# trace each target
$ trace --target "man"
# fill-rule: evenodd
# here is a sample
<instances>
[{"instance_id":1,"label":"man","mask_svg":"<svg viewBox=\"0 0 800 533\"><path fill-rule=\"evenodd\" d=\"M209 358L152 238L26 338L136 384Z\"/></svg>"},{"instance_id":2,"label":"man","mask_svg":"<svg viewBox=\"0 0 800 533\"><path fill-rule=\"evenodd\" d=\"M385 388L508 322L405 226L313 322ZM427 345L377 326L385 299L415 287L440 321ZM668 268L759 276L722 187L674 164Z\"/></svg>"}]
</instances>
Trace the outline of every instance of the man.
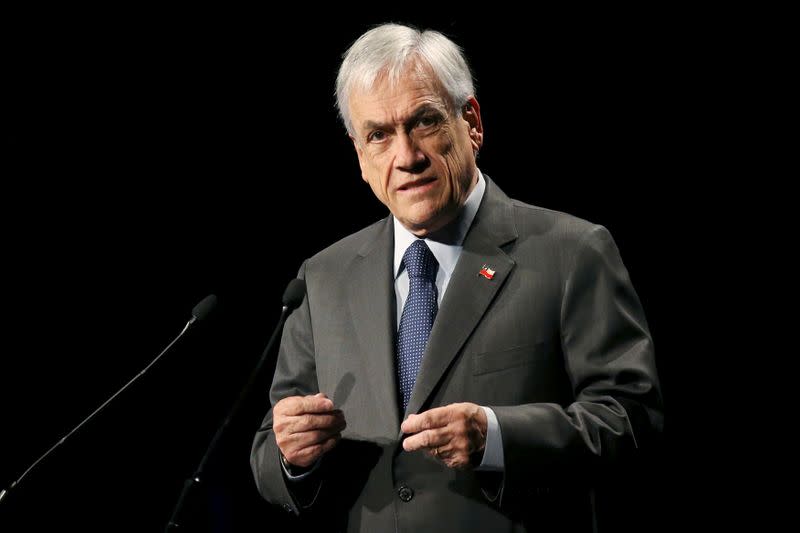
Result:
<instances>
[{"instance_id":1,"label":"man","mask_svg":"<svg viewBox=\"0 0 800 533\"><path fill-rule=\"evenodd\" d=\"M272 406L255 438L251 464L262 496L292 513L317 517L325 531L591 531L598 487L661 430L661 403L651 340L642 309L611 237L604 228L567 215L510 200L475 164L483 139L483 127L470 72L459 48L440 33L384 24L363 34L346 53L337 80L338 108L355 148L363 177L392 215L335 244L306 261L299 272L307 284L307 297L286 323L271 393Z\"/></svg>"}]
</instances>

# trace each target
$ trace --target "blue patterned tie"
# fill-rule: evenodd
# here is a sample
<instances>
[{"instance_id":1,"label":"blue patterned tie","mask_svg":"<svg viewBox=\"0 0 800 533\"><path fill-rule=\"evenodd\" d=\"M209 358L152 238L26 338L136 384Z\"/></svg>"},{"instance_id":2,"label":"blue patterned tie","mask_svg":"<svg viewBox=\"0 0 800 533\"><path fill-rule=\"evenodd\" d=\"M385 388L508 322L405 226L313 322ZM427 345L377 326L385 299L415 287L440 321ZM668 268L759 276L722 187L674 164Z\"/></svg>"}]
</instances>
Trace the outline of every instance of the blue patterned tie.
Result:
<instances>
[{"instance_id":1,"label":"blue patterned tie","mask_svg":"<svg viewBox=\"0 0 800 533\"><path fill-rule=\"evenodd\" d=\"M438 308L437 301L436 275L439 265L424 240L416 240L406 250L401 265L401 271L404 264L409 276L409 293L403 308L396 342L398 386L402 397L403 412L407 407Z\"/></svg>"}]
</instances>

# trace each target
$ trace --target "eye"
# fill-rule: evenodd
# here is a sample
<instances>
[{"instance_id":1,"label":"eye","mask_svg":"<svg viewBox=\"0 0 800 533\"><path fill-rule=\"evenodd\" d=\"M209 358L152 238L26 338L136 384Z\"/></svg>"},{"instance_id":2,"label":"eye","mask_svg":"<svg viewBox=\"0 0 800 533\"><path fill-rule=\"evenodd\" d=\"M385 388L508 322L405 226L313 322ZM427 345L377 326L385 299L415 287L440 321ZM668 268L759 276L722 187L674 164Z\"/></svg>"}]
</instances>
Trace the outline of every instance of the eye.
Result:
<instances>
[{"instance_id":1,"label":"eye","mask_svg":"<svg viewBox=\"0 0 800 533\"><path fill-rule=\"evenodd\" d=\"M384 131L378 130L371 132L367 137L367 141L370 142L381 142L386 139L386 135Z\"/></svg>"},{"instance_id":2,"label":"eye","mask_svg":"<svg viewBox=\"0 0 800 533\"><path fill-rule=\"evenodd\" d=\"M438 124L440 120L438 116L434 115L428 115L420 118L417 123L419 127L426 128L434 126Z\"/></svg>"}]
</instances>

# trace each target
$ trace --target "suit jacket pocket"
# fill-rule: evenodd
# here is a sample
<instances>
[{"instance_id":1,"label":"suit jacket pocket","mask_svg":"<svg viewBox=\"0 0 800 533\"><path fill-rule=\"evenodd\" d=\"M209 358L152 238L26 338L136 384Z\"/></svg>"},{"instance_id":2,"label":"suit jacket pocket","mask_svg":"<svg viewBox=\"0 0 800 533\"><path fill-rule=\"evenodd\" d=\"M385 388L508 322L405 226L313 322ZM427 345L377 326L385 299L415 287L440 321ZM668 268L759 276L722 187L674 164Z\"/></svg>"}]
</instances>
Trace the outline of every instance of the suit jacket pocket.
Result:
<instances>
[{"instance_id":1,"label":"suit jacket pocket","mask_svg":"<svg viewBox=\"0 0 800 533\"><path fill-rule=\"evenodd\" d=\"M474 357L474 375L480 375L531 364L535 361L537 351L547 342L537 342L537 343L511 348L500 351L495 351L478 354Z\"/></svg>"}]
</instances>

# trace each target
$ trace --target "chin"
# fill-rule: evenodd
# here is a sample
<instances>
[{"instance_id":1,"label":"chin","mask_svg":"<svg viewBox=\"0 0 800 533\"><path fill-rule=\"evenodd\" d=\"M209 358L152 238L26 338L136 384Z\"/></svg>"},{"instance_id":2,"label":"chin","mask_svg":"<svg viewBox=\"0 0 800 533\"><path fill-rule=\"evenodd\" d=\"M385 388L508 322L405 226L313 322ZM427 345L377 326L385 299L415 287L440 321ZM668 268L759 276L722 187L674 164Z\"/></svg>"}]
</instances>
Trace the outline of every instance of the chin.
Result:
<instances>
[{"instance_id":1,"label":"chin","mask_svg":"<svg viewBox=\"0 0 800 533\"><path fill-rule=\"evenodd\" d=\"M418 236L423 236L431 231L430 227L434 224L434 220L415 218L402 218L400 221L406 229Z\"/></svg>"},{"instance_id":2,"label":"chin","mask_svg":"<svg viewBox=\"0 0 800 533\"><path fill-rule=\"evenodd\" d=\"M438 230L445 225L440 216L437 215L429 218L410 220L404 225L418 236L421 237Z\"/></svg>"},{"instance_id":3,"label":"chin","mask_svg":"<svg viewBox=\"0 0 800 533\"><path fill-rule=\"evenodd\" d=\"M415 209L411 209L406 212L404 217L398 217L404 226L419 236L438 230L444 225L443 220L448 218L446 206L436 202L427 202L424 207L418 204Z\"/></svg>"}]
</instances>

